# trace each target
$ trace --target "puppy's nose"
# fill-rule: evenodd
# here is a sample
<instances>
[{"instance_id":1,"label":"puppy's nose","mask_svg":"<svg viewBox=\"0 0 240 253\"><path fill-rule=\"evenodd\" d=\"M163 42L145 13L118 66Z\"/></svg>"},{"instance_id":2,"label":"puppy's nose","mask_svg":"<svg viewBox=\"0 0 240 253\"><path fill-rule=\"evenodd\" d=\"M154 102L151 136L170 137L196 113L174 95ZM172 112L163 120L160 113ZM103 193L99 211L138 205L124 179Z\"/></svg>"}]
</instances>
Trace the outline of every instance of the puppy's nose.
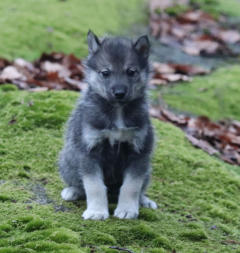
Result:
<instances>
[{"instance_id":1,"label":"puppy's nose","mask_svg":"<svg viewBox=\"0 0 240 253\"><path fill-rule=\"evenodd\" d=\"M123 91L116 91L114 94L115 98L119 99L123 99L125 96L125 92Z\"/></svg>"},{"instance_id":2,"label":"puppy's nose","mask_svg":"<svg viewBox=\"0 0 240 253\"><path fill-rule=\"evenodd\" d=\"M124 98L125 97L127 92L127 88L124 86L117 86L113 88L112 91L115 98L120 100Z\"/></svg>"}]
</instances>

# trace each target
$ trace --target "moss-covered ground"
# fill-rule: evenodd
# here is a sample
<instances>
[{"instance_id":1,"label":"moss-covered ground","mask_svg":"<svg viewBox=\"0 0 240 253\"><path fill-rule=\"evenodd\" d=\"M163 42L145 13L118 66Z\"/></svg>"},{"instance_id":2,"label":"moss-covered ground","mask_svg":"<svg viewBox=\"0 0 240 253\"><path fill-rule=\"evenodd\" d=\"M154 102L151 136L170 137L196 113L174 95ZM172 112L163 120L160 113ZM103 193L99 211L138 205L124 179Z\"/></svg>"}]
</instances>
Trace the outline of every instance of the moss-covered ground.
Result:
<instances>
[{"instance_id":1,"label":"moss-covered ground","mask_svg":"<svg viewBox=\"0 0 240 253\"><path fill-rule=\"evenodd\" d=\"M240 98L239 94L240 90L240 70L239 65L234 65L236 66L232 66L219 69L211 74L204 77L196 77L192 82L186 83L181 83L177 84L172 87L165 87L160 90L161 94L164 101L171 107L176 110L193 114L198 115L205 115L215 120L226 118L240 120L240 114L239 112Z\"/></svg>"},{"instance_id":2,"label":"moss-covered ground","mask_svg":"<svg viewBox=\"0 0 240 253\"><path fill-rule=\"evenodd\" d=\"M240 175L240 169L226 164L191 146L180 130L169 124L154 121L157 139L155 154L153 158L153 181L148 194L159 203L159 210L141 209L139 220L127 221L122 221L112 218L106 221L82 221L81 215L85 207L85 202L67 203L61 200L60 192L63 187L55 164L58 153L62 145L62 136L65 122L79 94L72 92L55 92L31 93L12 90L12 86L0 86L0 130L0 176L1 180L0 205L0 238L0 252L76 252L87 251L91 245L99 252L108 251L107 246L117 245L129 248L138 252L142 249L146 252L167 252L174 248L179 252L206 252L240 252L235 249L239 246L228 242L240 240ZM109 208L113 211L114 205Z\"/></svg>"},{"instance_id":3,"label":"moss-covered ground","mask_svg":"<svg viewBox=\"0 0 240 253\"><path fill-rule=\"evenodd\" d=\"M186 253L207 252L240 253L240 167L229 165L195 148L186 140L182 131L172 125L154 120L156 136L156 146L153 158L153 179L148 194L160 205L158 210L141 209L139 220L119 220L112 217L105 221L83 221L81 215L85 207L85 202L68 203L60 199L60 192L63 186L58 174L56 163L58 153L62 146L64 126L79 94L67 91L57 91L33 93L18 91L12 85L0 85L0 253L45 252L118 252L108 247L113 246L127 247L135 252L149 252L156 253L176 251ZM138 0L120 1L80 1L74 0L68 1L28 1L0 0L0 7L2 11L0 22L4 28L0 32L0 54L9 58L22 57L33 59L42 52L51 50L50 45L57 51L73 52L80 56L86 56L85 34L90 26L99 34L107 32L121 32L122 27L142 18L138 11L142 6ZM216 71L210 76L195 78L192 83L181 84L162 90L162 98L175 109L195 114L204 114L214 119L229 118L239 119L238 108L240 86L239 81L240 72L237 65ZM112 203L110 209L112 214L115 207Z\"/></svg>"}]
</instances>

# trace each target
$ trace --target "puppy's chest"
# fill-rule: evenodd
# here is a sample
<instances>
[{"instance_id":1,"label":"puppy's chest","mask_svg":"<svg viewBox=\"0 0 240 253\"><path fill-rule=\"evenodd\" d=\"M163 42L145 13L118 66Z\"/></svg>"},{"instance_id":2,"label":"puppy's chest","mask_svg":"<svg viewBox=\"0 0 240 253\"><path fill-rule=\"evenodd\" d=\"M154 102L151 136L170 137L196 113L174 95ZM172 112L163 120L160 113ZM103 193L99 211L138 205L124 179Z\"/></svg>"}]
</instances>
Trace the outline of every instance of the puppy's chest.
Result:
<instances>
[{"instance_id":1,"label":"puppy's chest","mask_svg":"<svg viewBox=\"0 0 240 253\"><path fill-rule=\"evenodd\" d=\"M116 128L101 130L100 134L102 140L107 139L108 139L111 146L112 146L117 142L125 142L132 143L134 139L136 130L139 128L135 127L131 127L127 128L121 127L123 128Z\"/></svg>"},{"instance_id":2,"label":"puppy's chest","mask_svg":"<svg viewBox=\"0 0 240 253\"><path fill-rule=\"evenodd\" d=\"M135 135L135 134L138 129L137 127L127 127L125 123L124 116L122 110L119 108L117 108L114 121L112 126L110 129L106 129L100 130L100 134L101 134L103 139L108 139L110 144L113 146L116 142L129 142L129 143L133 142Z\"/></svg>"},{"instance_id":3,"label":"puppy's chest","mask_svg":"<svg viewBox=\"0 0 240 253\"><path fill-rule=\"evenodd\" d=\"M139 139L139 133L140 129L138 127L134 126L128 126L126 123L126 119L124 119L124 116L122 110L117 108L116 112L113 117L111 121L111 124L102 129L97 129L93 127L89 126L85 128L83 134L83 138L88 147L89 151L90 150L98 144L100 144L107 139L112 147L117 143L124 143L124 142L134 145L132 146L136 146L137 141L135 140Z\"/></svg>"}]
</instances>

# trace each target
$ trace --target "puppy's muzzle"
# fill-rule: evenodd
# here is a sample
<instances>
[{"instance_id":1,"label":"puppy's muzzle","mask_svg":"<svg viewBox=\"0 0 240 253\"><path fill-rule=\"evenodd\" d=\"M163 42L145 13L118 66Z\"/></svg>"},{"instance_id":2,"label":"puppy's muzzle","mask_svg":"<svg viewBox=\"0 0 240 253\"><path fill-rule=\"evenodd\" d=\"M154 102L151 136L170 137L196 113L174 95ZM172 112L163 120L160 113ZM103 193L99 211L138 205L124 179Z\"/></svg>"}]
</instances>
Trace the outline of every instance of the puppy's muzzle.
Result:
<instances>
[{"instance_id":1,"label":"puppy's muzzle","mask_svg":"<svg viewBox=\"0 0 240 253\"><path fill-rule=\"evenodd\" d=\"M112 94L114 98L118 100L122 100L126 97L128 90L126 86L121 85L117 85L113 87L112 88Z\"/></svg>"}]
</instances>

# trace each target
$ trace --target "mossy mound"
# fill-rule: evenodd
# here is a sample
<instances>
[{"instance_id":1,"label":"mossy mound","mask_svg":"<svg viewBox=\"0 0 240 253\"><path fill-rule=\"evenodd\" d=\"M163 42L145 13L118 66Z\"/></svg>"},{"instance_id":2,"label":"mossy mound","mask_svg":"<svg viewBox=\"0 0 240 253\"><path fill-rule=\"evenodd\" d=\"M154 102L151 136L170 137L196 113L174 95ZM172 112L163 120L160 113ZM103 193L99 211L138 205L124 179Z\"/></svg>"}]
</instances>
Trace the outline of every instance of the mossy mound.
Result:
<instances>
[{"instance_id":1,"label":"mossy mound","mask_svg":"<svg viewBox=\"0 0 240 253\"><path fill-rule=\"evenodd\" d=\"M88 252L92 249L97 252L114 252L108 246L116 246L125 247L137 252L168 252L176 249L177 252L200 252L204 250L211 252L232 252L238 245L222 244L221 241L238 241L240 236L239 228L240 210L240 186L239 167L230 166L194 147L186 140L182 131L172 125L153 120L156 133L156 147L153 159L153 180L148 193L159 205L159 209L155 210L141 209L139 220L119 220L112 217L105 221L83 221L81 215L86 206L84 201L73 203L64 202L60 197L60 192L63 186L58 174L56 163L57 156L63 142L62 136L66 120L78 97L78 93L66 91L58 92L53 91L40 93L32 93L11 89L3 84L0 88L0 102L2 110L0 110L0 179L1 194L0 221L0 252ZM14 116L16 121L11 121ZM114 204L110 209L114 209Z\"/></svg>"}]
</instances>

